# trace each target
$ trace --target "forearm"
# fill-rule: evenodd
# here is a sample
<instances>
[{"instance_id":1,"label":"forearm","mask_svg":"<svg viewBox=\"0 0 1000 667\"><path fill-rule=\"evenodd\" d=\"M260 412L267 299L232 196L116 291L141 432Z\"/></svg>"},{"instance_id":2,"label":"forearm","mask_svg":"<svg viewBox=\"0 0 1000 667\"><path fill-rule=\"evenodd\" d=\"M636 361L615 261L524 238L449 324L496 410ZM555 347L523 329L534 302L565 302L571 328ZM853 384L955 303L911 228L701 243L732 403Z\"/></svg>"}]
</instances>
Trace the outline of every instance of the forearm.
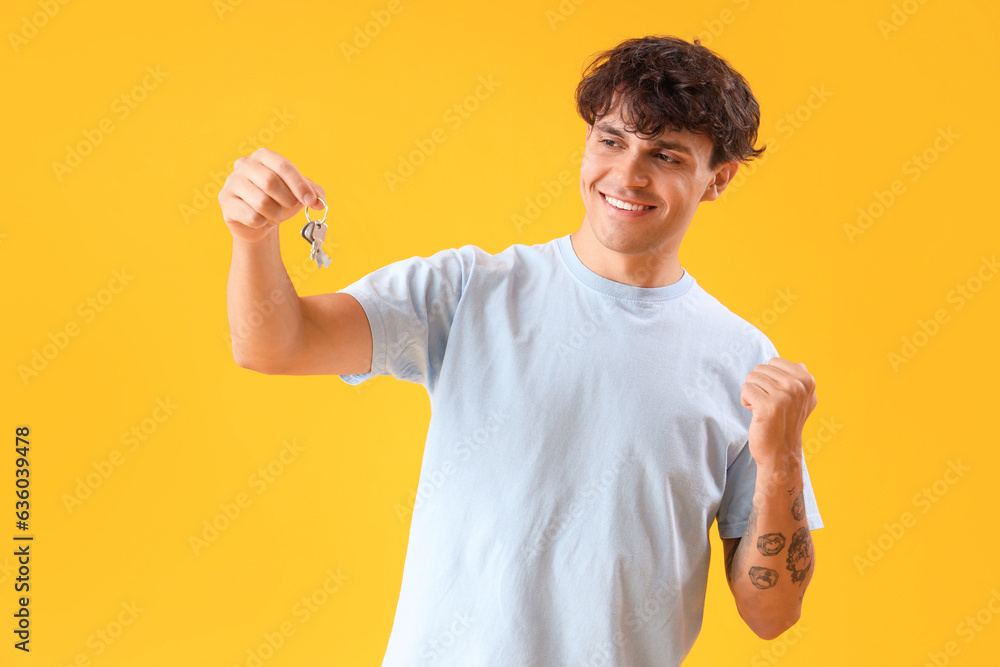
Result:
<instances>
[{"instance_id":1,"label":"forearm","mask_svg":"<svg viewBox=\"0 0 1000 667\"><path fill-rule=\"evenodd\" d=\"M740 615L759 636L770 639L779 635L798 620L804 593L812 576L814 567L814 551L805 513L801 458L791 457L779 464L758 467L753 503L747 527L727 563L727 572Z\"/></svg>"},{"instance_id":2,"label":"forearm","mask_svg":"<svg viewBox=\"0 0 1000 667\"><path fill-rule=\"evenodd\" d=\"M264 372L275 372L300 339L303 331L303 314L300 300L281 260L279 243L278 228L274 227L270 233L258 242L252 243L233 237L232 258L227 287L227 308L234 358L240 366Z\"/></svg>"}]
</instances>

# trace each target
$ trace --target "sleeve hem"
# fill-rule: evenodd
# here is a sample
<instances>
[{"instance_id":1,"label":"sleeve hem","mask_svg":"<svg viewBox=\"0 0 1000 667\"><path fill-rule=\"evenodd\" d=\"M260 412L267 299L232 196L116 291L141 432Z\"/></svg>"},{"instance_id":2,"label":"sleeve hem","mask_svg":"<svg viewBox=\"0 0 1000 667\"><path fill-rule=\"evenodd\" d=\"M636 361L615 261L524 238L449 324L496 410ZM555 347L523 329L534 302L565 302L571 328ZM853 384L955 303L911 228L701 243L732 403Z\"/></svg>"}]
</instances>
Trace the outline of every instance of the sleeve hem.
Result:
<instances>
[{"instance_id":1,"label":"sleeve hem","mask_svg":"<svg viewBox=\"0 0 1000 667\"><path fill-rule=\"evenodd\" d=\"M718 530L720 539L735 538L740 538L745 531L748 521L748 519L740 522L734 523L718 524ZM807 524L810 530L816 530L824 527L823 521L818 513L806 513Z\"/></svg>"},{"instance_id":2,"label":"sleeve hem","mask_svg":"<svg viewBox=\"0 0 1000 667\"><path fill-rule=\"evenodd\" d=\"M745 531L748 521L743 521L738 523L718 524L718 530L720 539L735 538L740 538Z\"/></svg>"},{"instance_id":3,"label":"sleeve hem","mask_svg":"<svg viewBox=\"0 0 1000 667\"><path fill-rule=\"evenodd\" d=\"M356 385L374 376L386 374L386 352L384 323L376 304L366 293L348 287L337 291L348 294L358 300L368 319L372 337L372 356L371 369L368 373L354 374L342 374L338 376L349 385Z\"/></svg>"}]
</instances>

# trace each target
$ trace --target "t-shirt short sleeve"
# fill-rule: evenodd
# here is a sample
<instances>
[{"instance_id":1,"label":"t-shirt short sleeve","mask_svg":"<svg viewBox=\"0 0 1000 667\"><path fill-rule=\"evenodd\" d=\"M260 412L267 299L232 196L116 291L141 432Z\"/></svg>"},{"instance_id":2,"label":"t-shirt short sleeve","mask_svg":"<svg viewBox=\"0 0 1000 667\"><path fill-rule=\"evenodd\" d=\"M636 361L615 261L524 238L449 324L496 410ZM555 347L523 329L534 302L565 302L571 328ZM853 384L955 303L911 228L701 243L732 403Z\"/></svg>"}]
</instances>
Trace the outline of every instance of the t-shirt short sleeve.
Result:
<instances>
[{"instance_id":1,"label":"t-shirt short sleeve","mask_svg":"<svg viewBox=\"0 0 1000 667\"><path fill-rule=\"evenodd\" d=\"M748 522L755 489L757 468L747 442L727 470L725 487L718 514L718 527L720 538L738 538L742 536ZM802 458L803 496L807 522L811 530L823 527L804 457Z\"/></svg>"},{"instance_id":2,"label":"t-shirt short sleeve","mask_svg":"<svg viewBox=\"0 0 1000 667\"><path fill-rule=\"evenodd\" d=\"M349 294L359 301L368 319L373 342L372 365L370 372L338 376L345 382L354 386L376 375L391 375L398 379L421 384L431 392L439 375L451 325L468 273L468 266L471 255L467 246L460 249L446 249L427 257L414 257L397 261L372 272L338 291Z\"/></svg>"}]
</instances>

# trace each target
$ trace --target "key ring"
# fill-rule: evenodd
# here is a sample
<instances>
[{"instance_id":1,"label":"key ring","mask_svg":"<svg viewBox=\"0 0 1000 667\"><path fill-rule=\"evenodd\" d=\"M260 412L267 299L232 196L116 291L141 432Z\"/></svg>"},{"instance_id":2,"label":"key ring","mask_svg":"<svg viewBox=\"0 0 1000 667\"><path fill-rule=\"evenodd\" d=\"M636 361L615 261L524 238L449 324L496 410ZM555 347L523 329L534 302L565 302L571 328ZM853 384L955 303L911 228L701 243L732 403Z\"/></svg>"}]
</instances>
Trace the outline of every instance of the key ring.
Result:
<instances>
[{"instance_id":1,"label":"key ring","mask_svg":"<svg viewBox=\"0 0 1000 667\"><path fill-rule=\"evenodd\" d=\"M317 197L318 200L323 204L324 208L324 214L322 220L309 220L309 208L307 205L305 208L305 216L307 220L307 223L312 223L321 224L326 221L328 210L328 206L322 198Z\"/></svg>"}]
</instances>

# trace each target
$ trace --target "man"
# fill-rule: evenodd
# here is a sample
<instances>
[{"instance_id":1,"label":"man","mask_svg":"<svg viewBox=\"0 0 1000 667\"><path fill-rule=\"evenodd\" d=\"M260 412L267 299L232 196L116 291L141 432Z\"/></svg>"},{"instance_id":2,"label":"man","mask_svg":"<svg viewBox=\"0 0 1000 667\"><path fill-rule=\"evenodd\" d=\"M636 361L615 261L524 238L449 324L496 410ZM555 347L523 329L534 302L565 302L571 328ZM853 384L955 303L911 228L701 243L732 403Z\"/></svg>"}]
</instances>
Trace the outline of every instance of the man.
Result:
<instances>
[{"instance_id":1,"label":"man","mask_svg":"<svg viewBox=\"0 0 1000 667\"><path fill-rule=\"evenodd\" d=\"M797 621L815 560L809 529L823 527L802 454L802 427L816 403L815 382L804 366L781 358L765 335L705 292L679 263L678 248L700 202L716 200L743 162L763 152L755 147L759 108L745 80L709 49L671 37L648 37L625 42L593 59L577 89L577 107L587 126L580 185L586 213L578 231L540 245L514 245L494 256L472 245L391 263L335 293L297 298L279 257L277 226L326 193L280 156L264 148L238 161L218 198L235 241L228 293L231 329L262 299L271 299L276 312L244 338L234 338L234 359L243 367L271 374L337 374L351 385L385 373L426 387L432 410L397 610L383 665L672 665L684 660L701 628L710 552L709 529L717 519L725 553L727 577L740 614L758 636L773 639Z\"/></svg>"}]
</instances>

